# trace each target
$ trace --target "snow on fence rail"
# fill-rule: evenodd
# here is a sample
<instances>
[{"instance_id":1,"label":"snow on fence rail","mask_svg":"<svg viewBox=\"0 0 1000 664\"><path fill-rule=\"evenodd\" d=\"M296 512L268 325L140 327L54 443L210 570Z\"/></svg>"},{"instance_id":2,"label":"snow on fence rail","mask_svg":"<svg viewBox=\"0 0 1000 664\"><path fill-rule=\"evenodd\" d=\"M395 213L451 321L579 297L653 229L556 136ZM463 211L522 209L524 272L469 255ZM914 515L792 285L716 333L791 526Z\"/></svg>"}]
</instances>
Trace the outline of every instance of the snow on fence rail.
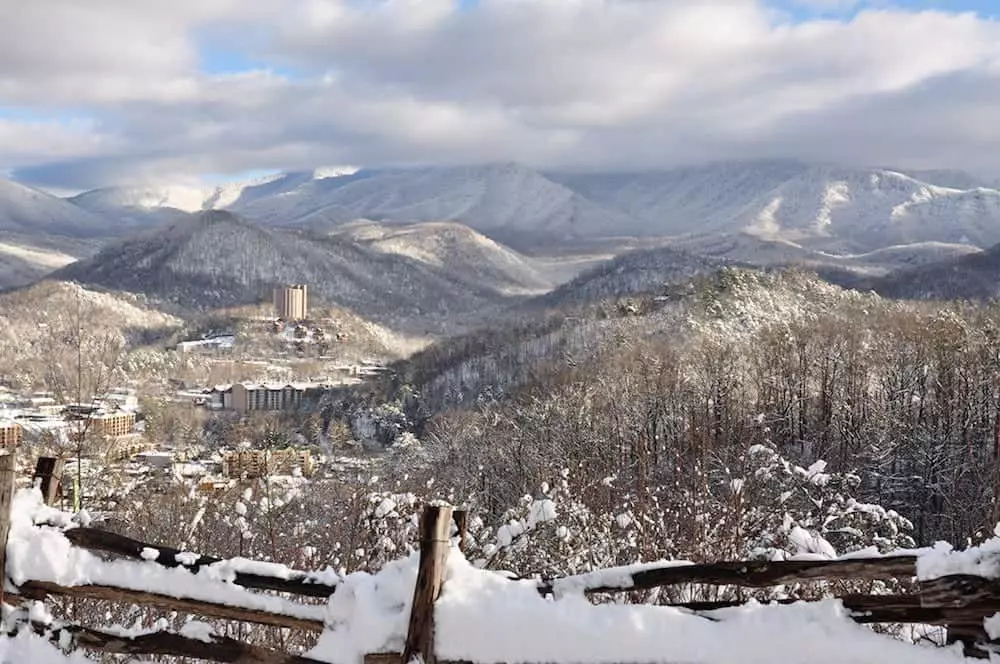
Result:
<instances>
[{"instance_id":1,"label":"snow on fence rail","mask_svg":"<svg viewBox=\"0 0 1000 664\"><path fill-rule=\"evenodd\" d=\"M412 660L492 664L520 662L702 662L709 664L774 661L777 639L793 641L796 654L782 653L781 661L938 662L954 658L954 651L920 648L870 632L853 623L919 623L945 626L969 656L985 657L991 648L992 618L1000 609L1000 539L971 551L950 553L941 549L897 555L831 560L745 561L698 564L660 563L602 570L566 578L514 580L475 568L453 551L453 522L459 550L464 541L466 514L446 505L427 505L421 518L419 554L390 564L375 576L359 573L340 578L332 574L296 571L277 564L237 559L225 560L143 542L76 523L72 516L46 506L58 492L58 463L42 458L36 469L37 489L15 492L12 454L0 456L0 557L7 582L24 605L7 611L8 635L39 634L57 643L111 653L172 655L223 662L373 664L401 664ZM37 603L50 595L120 601L210 617L319 632L319 643L307 656L289 654L211 634L157 631L136 634L59 622ZM918 580L915 594L851 595L812 602L779 601L768 607L727 602L706 602L659 606L592 605L586 595L628 592L679 584L706 584L757 588L801 582L857 580ZM289 595L328 599L326 606L296 602Z\"/></svg>"}]
</instances>

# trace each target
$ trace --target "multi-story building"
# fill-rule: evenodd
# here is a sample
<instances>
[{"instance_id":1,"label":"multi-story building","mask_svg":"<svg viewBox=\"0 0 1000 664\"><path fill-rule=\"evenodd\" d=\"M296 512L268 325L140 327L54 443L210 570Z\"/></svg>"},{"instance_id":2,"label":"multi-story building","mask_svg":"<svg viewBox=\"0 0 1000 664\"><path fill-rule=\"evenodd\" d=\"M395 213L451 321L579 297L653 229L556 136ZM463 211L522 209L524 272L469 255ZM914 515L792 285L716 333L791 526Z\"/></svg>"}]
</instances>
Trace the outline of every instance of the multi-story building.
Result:
<instances>
[{"instance_id":1,"label":"multi-story building","mask_svg":"<svg viewBox=\"0 0 1000 664\"><path fill-rule=\"evenodd\" d=\"M0 448L5 449L12 449L20 445L22 434L21 426L12 420L0 420Z\"/></svg>"},{"instance_id":2,"label":"multi-story building","mask_svg":"<svg viewBox=\"0 0 1000 664\"><path fill-rule=\"evenodd\" d=\"M308 311L307 286L303 284L294 284L275 288L273 293L274 305L277 316L287 321L297 321L306 319Z\"/></svg>"},{"instance_id":3,"label":"multi-story building","mask_svg":"<svg viewBox=\"0 0 1000 664\"><path fill-rule=\"evenodd\" d=\"M135 426L136 416L134 412L124 411L117 411L106 413L95 413L90 415L90 422L87 430L95 435L109 438L114 438L128 435L132 432Z\"/></svg>"},{"instance_id":4,"label":"multi-story building","mask_svg":"<svg viewBox=\"0 0 1000 664\"><path fill-rule=\"evenodd\" d=\"M256 384L238 383L231 386L229 391L223 394L223 407L241 412L254 411L266 411L295 410L315 407L324 393L328 391L329 387L316 383L268 384Z\"/></svg>"},{"instance_id":5,"label":"multi-story building","mask_svg":"<svg viewBox=\"0 0 1000 664\"><path fill-rule=\"evenodd\" d=\"M240 450L226 453L223 458L223 474L227 477L235 478L244 477L250 479L262 477L268 475L292 475L297 468L304 476L311 476L314 471L314 462L310 453L306 450L298 450L290 448L282 450Z\"/></svg>"}]
</instances>

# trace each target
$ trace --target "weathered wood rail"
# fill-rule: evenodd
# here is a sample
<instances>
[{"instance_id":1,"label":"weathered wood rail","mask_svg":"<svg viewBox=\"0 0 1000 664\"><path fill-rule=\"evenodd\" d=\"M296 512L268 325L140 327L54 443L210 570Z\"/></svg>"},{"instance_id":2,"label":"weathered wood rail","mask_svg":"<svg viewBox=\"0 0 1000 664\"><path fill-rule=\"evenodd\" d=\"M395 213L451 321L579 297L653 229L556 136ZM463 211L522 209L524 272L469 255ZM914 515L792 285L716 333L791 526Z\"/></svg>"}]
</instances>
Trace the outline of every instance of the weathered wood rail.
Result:
<instances>
[{"instance_id":1,"label":"weathered wood rail","mask_svg":"<svg viewBox=\"0 0 1000 664\"><path fill-rule=\"evenodd\" d=\"M175 633L162 631L126 636L71 624L48 624L32 621L24 614L22 622L29 623L33 631L57 643L74 643L80 647L112 654L137 655L162 655L210 660L227 663L282 664L326 664L318 660L307 657L294 655L263 647L247 644L231 638L215 635L195 639Z\"/></svg>"},{"instance_id":2,"label":"weathered wood rail","mask_svg":"<svg viewBox=\"0 0 1000 664\"><path fill-rule=\"evenodd\" d=\"M119 586L93 584L66 586L50 582L33 580L26 582L19 587L20 594L30 599L43 600L50 596L61 596L96 600L119 601L150 606L168 611L179 611L214 618L240 621L268 626L322 632L324 625L322 620L263 610L252 607L212 602L191 598L179 597Z\"/></svg>"},{"instance_id":3,"label":"weathered wood rail","mask_svg":"<svg viewBox=\"0 0 1000 664\"><path fill-rule=\"evenodd\" d=\"M578 593L590 595L627 592L686 584L760 588L824 581L902 581L915 584L911 594L847 594L837 597L857 623L915 623L945 626L951 638L963 641L968 656L985 657L992 645L983 626L983 619L1000 611L1000 580L967 575L953 575L917 582L917 557L911 554L881 557L808 561L736 561L705 564L667 564L607 570L561 578L538 580L537 589L542 597ZM144 565L153 563L165 568L180 568L193 575L210 566L228 564L230 584L246 589L251 600L257 590L320 600L335 593L338 586L307 572L288 570L268 576L266 566L255 565L243 570L237 562L144 542L93 528L75 527L62 533L74 546ZM459 549L467 545L467 513L445 505L428 505L420 518L420 560L403 652L369 654L365 664L404 664L417 658L425 664L448 664L435 661L434 608L443 586L447 557L452 546L452 523L457 528ZM75 645L104 652L137 655L170 655L224 662L254 662L262 664L312 664L315 660L213 635L208 641L164 631L126 637L75 624L37 625L25 619L24 624L56 640L70 638ZM128 602L219 619L233 620L316 633L325 629L319 613L315 617L262 609L259 603L229 599L223 604L193 597L180 597L117 585L61 585L43 580L29 580L16 589L21 598L32 599L60 596ZM0 456L0 534L5 537L10 523L10 507L13 484L13 455ZM47 502L58 496L59 464L42 458L34 475ZM678 603L670 605L715 620L712 612L741 604L735 601ZM786 599L776 603L810 600ZM0 563L6 549L0 546Z\"/></svg>"},{"instance_id":4,"label":"weathered wood rail","mask_svg":"<svg viewBox=\"0 0 1000 664\"><path fill-rule=\"evenodd\" d=\"M742 561L684 565L668 564L608 575L608 569L599 572L543 581L539 586L539 592L547 595L564 591L583 592L589 594L625 592L682 584L730 585L751 588L763 588L786 584L816 581L875 580L911 579L916 575L916 556L904 555L872 558L808 561ZM614 583L607 582L613 576Z\"/></svg>"},{"instance_id":5,"label":"weathered wood rail","mask_svg":"<svg viewBox=\"0 0 1000 664\"><path fill-rule=\"evenodd\" d=\"M177 555L185 553L178 549L161 545L149 544L121 535L94 528L78 527L65 531L64 536L77 547L108 553L135 560L150 561L167 568L183 567L194 573L204 567L226 562L222 559L199 554L193 563L187 564L181 562ZM315 576L304 572L294 571L286 578L246 572L236 571L232 583L245 588L275 591L310 597L326 598L333 594L336 587L318 580ZM156 557L150 555L150 551L156 551Z\"/></svg>"}]
</instances>

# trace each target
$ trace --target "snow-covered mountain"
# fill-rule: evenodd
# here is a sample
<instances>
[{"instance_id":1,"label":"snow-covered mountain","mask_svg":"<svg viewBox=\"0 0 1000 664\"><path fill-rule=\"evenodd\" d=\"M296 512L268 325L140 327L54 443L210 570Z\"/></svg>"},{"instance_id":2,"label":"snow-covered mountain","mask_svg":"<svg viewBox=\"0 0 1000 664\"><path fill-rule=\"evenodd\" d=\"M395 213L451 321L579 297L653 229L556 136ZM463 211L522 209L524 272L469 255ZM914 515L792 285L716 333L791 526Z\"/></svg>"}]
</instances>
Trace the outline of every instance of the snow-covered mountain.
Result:
<instances>
[{"instance_id":1,"label":"snow-covered mountain","mask_svg":"<svg viewBox=\"0 0 1000 664\"><path fill-rule=\"evenodd\" d=\"M338 167L323 167L308 171L272 174L248 180L230 182L215 186L168 185L164 186L120 186L101 188L84 192L71 197L66 200L88 211L137 223L155 224L175 220L176 216L169 213L179 211L191 213L209 209L225 209L238 204L246 204L257 199L282 194L315 180L324 180L356 173L356 167ZM157 214L163 210L168 214Z\"/></svg>"},{"instance_id":2,"label":"snow-covered mountain","mask_svg":"<svg viewBox=\"0 0 1000 664\"><path fill-rule=\"evenodd\" d=\"M930 241L971 244L986 247L1000 241L1000 191L986 188L962 189L935 184L891 170L853 168L778 160L774 161L725 162L659 172L630 174L554 174L550 176L590 199L642 219L649 234L725 233L748 232L762 237L792 241L807 247L853 252L871 251L889 246ZM960 178L953 172L927 172L956 183Z\"/></svg>"},{"instance_id":3,"label":"snow-covered mountain","mask_svg":"<svg viewBox=\"0 0 1000 664\"><path fill-rule=\"evenodd\" d=\"M527 307L558 307L585 303L615 297L661 291L667 286L716 269L725 264L723 261L684 252L666 246L629 252L586 271L554 290L527 303Z\"/></svg>"},{"instance_id":4,"label":"snow-covered mountain","mask_svg":"<svg viewBox=\"0 0 1000 664\"><path fill-rule=\"evenodd\" d=\"M17 233L26 236L54 235L72 237L92 237L104 235L109 225L108 220L50 194L9 180L0 179L0 232Z\"/></svg>"},{"instance_id":5,"label":"snow-covered mountain","mask_svg":"<svg viewBox=\"0 0 1000 664\"><path fill-rule=\"evenodd\" d=\"M386 251L346 234L326 236L261 228L226 211L211 210L110 246L91 258L68 265L51 277L109 289L139 293L189 309L198 310L268 301L274 284L309 283L311 298L320 298L332 305L345 307L400 331L440 332L455 321L474 322L474 318L511 301L509 281L497 282L489 276L478 279L410 256L416 251Z\"/></svg>"},{"instance_id":6,"label":"snow-covered mountain","mask_svg":"<svg viewBox=\"0 0 1000 664\"><path fill-rule=\"evenodd\" d=\"M637 232L632 218L618 211L598 205L531 169L517 164L506 163L469 166L374 170L362 170L348 176L312 180L279 195L233 204L232 209L247 217L266 224L320 227L362 219L397 221L459 221L479 231L568 237L575 235L602 235L613 229Z\"/></svg>"},{"instance_id":7,"label":"snow-covered mountain","mask_svg":"<svg viewBox=\"0 0 1000 664\"><path fill-rule=\"evenodd\" d=\"M392 226L367 221L347 224L330 231L331 237L343 237L384 254L402 256L445 271L470 283L480 283L512 295L537 294L551 290L554 284L543 269L531 258L524 256L465 226L454 222L430 222L398 226Z\"/></svg>"},{"instance_id":8,"label":"snow-covered mountain","mask_svg":"<svg viewBox=\"0 0 1000 664\"><path fill-rule=\"evenodd\" d=\"M643 221L643 230L645 235L676 235L709 230L731 230L749 203L801 174L805 168L800 162L777 160L773 161L725 162L667 170L629 173L549 173L548 177L563 184L589 199L618 210Z\"/></svg>"},{"instance_id":9,"label":"snow-covered mountain","mask_svg":"<svg viewBox=\"0 0 1000 664\"><path fill-rule=\"evenodd\" d=\"M1000 241L1000 191L987 189L962 190L932 185L893 171L811 167L807 171L789 180L772 191L754 199L737 219L741 227L767 237L781 237L816 247L846 248L858 251L869 251L890 246L922 242L964 243L985 247Z\"/></svg>"}]
</instances>

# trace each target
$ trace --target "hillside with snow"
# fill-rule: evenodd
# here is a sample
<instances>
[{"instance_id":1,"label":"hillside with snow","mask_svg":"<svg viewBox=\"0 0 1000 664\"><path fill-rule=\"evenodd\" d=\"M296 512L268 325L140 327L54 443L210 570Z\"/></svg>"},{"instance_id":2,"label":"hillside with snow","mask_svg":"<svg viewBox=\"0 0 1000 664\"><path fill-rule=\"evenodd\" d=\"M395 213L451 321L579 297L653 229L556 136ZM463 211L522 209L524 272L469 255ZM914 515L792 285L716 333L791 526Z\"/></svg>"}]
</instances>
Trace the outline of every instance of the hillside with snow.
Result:
<instances>
[{"instance_id":1,"label":"hillside with snow","mask_svg":"<svg viewBox=\"0 0 1000 664\"><path fill-rule=\"evenodd\" d=\"M239 202L231 207L245 216L265 224L309 226L336 224L362 218L391 221L459 221L479 231L567 237L575 235L602 235L612 228L629 227L634 220L615 210L598 205L527 167L511 163L450 167L433 167L360 171L349 176L310 181L290 191L245 203Z\"/></svg>"},{"instance_id":2,"label":"hillside with snow","mask_svg":"<svg viewBox=\"0 0 1000 664\"><path fill-rule=\"evenodd\" d=\"M122 334L179 327L182 322L179 318L152 307L144 298L129 294L100 291L83 287L78 284L49 280L45 280L21 290L0 294L0 307L11 315L0 322L0 337L30 345L47 334L46 330L56 326L76 315L78 305L85 308L89 319L85 323L96 332L113 330Z\"/></svg>"},{"instance_id":3,"label":"hillside with snow","mask_svg":"<svg viewBox=\"0 0 1000 664\"><path fill-rule=\"evenodd\" d=\"M905 267L863 284L887 297L904 299L967 300L995 300L1000 298L1000 244L984 251L956 256L938 261Z\"/></svg>"},{"instance_id":4,"label":"hillside with snow","mask_svg":"<svg viewBox=\"0 0 1000 664\"><path fill-rule=\"evenodd\" d=\"M157 186L113 186L86 191L66 199L70 203L90 212L114 219L122 220L141 229L178 220L179 212L192 213L210 209L224 209L239 204L245 204L261 198L279 195L311 182L352 174L357 170L349 167L326 167L302 172L279 173L246 180L229 182L214 186L169 185Z\"/></svg>"},{"instance_id":5,"label":"hillside with snow","mask_svg":"<svg viewBox=\"0 0 1000 664\"><path fill-rule=\"evenodd\" d=\"M687 280L697 275L712 272L729 261L716 259L665 247L628 252L588 270L550 292L531 301L528 306L553 307L587 303L607 298L659 291L668 285Z\"/></svg>"},{"instance_id":6,"label":"hillside with snow","mask_svg":"<svg viewBox=\"0 0 1000 664\"><path fill-rule=\"evenodd\" d=\"M73 262L79 258L91 255L97 251L97 245L92 241L73 238L63 238L55 236L39 237L29 237L19 234L0 233L0 291L30 284L50 273Z\"/></svg>"},{"instance_id":7,"label":"hillside with snow","mask_svg":"<svg viewBox=\"0 0 1000 664\"><path fill-rule=\"evenodd\" d=\"M74 263L54 274L55 278L150 296L194 311L270 300L273 286L283 283L305 283L310 285L310 299L321 298L329 304L345 307L395 329L439 331L454 321L473 322L474 317L507 302L509 283L498 283L453 273L444 267L400 253L387 252L345 235L322 235L264 229L226 211L206 211L164 228L156 229L109 246L92 258Z\"/></svg>"},{"instance_id":8,"label":"hillside with snow","mask_svg":"<svg viewBox=\"0 0 1000 664\"><path fill-rule=\"evenodd\" d=\"M630 174L552 174L553 178L592 200L623 211L644 221L647 235L747 232L766 238L790 241L812 248L848 253L866 252L894 245L933 241L988 246L1000 241L1000 190L985 188L960 189L925 181L892 170L855 168L779 160L771 161L725 162L665 171ZM940 177L949 184L975 182L950 172L923 172L923 176Z\"/></svg>"},{"instance_id":9,"label":"hillside with snow","mask_svg":"<svg viewBox=\"0 0 1000 664\"><path fill-rule=\"evenodd\" d=\"M471 283L482 283L508 294L537 294L551 290L555 283L545 274L544 267L534 261L461 224L449 222L432 222L394 226L369 222L357 222L335 228L328 234L332 237L341 237L360 244L380 253L405 257L444 271Z\"/></svg>"},{"instance_id":10,"label":"hillside with snow","mask_svg":"<svg viewBox=\"0 0 1000 664\"><path fill-rule=\"evenodd\" d=\"M98 237L106 234L113 223L106 218L45 192L8 180L0 179L0 232L15 233L34 237L48 235L71 237Z\"/></svg>"},{"instance_id":11,"label":"hillside with snow","mask_svg":"<svg viewBox=\"0 0 1000 664\"><path fill-rule=\"evenodd\" d=\"M774 190L801 173L804 167L795 161L757 161L753 162L722 162L662 171L650 171L626 173L548 173L549 177L588 198L643 221L643 230L645 235L677 235L696 232L735 230L734 225L746 206L756 198Z\"/></svg>"},{"instance_id":12,"label":"hillside with snow","mask_svg":"<svg viewBox=\"0 0 1000 664\"><path fill-rule=\"evenodd\" d=\"M970 244L935 242L919 242L890 246L859 254L836 254L807 248L790 240L764 237L746 231L687 236L667 241L667 247L718 260L764 266L797 266L811 268L836 268L874 276L886 274L894 270L925 265L979 253L983 250Z\"/></svg>"}]
</instances>

